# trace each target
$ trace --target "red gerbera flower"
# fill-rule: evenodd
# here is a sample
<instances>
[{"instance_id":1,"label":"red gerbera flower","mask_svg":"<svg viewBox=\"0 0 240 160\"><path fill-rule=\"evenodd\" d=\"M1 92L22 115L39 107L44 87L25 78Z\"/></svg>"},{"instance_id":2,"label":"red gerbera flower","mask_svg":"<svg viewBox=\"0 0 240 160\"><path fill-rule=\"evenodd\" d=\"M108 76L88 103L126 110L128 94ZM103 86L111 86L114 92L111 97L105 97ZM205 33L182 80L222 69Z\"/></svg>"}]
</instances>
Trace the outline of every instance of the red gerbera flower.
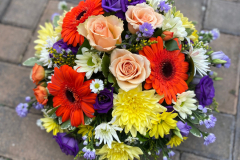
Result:
<instances>
[{"instance_id":1,"label":"red gerbera flower","mask_svg":"<svg viewBox=\"0 0 240 160\"><path fill-rule=\"evenodd\" d=\"M56 111L56 115L58 116L62 116L62 122L68 121L69 117L71 121L71 125L76 127L80 125L80 124L84 124L84 118L83 111L88 117L93 118L94 116L94 109L93 105L95 101L97 94L91 93L90 86L91 80L87 81L84 82L84 79L85 73L78 73L70 67L67 65L62 65L59 70L56 66L54 70L54 74L52 77L52 82L48 84L48 89L50 93L54 96L53 101L53 107L59 107Z\"/></svg>"},{"instance_id":2,"label":"red gerbera flower","mask_svg":"<svg viewBox=\"0 0 240 160\"><path fill-rule=\"evenodd\" d=\"M157 44L153 44L149 46L144 47L142 51L139 51L140 54L146 56L150 62L151 66L151 73L146 82L144 87L145 89L149 89L153 87L159 95L160 95L164 94L164 98L160 100L160 104L161 103L165 100L169 106L172 102L172 98L175 102L177 93L181 93L187 90L188 86L186 82L184 81L188 79L188 75L185 73L188 71L188 67L189 63L185 62L185 58L184 54L180 52L181 50L181 45L179 45L180 50L171 51L167 51L163 46L163 41L161 37L157 37L159 38L153 38L149 39L152 41L154 40L159 42ZM178 44L178 39L175 39L177 42Z\"/></svg>"},{"instance_id":3,"label":"red gerbera flower","mask_svg":"<svg viewBox=\"0 0 240 160\"><path fill-rule=\"evenodd\" d=\"M75 7L69 11L66 15L63 20L62 30L61 34L64 41L65 43L66 41L68 45L72 44L75 48L79 43L81 45L84 41L84 37L77 32L77 25L78 27L79 23L82 23L90 16L103 14L104 13L103 9L101 5L101 0L86 0L86 2L82 1Z\"/></svg>"}]
</instances>

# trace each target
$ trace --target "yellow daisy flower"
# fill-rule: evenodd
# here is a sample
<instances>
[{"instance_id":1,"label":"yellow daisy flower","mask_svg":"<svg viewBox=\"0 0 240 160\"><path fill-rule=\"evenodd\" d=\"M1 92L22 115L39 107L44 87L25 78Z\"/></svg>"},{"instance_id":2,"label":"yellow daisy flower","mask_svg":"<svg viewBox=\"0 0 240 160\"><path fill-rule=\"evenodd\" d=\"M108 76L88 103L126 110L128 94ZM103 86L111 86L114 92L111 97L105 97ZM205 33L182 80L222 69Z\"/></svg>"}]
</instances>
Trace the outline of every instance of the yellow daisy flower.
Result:
<instances>
[{"instance_id":1,"label":"yellow daisy flower","mask_svg":"<svg viewBox=\"0 0 240 160\"><path fill-rule=\"evenodd\" d=\"M58 132L63 133L63 131L60 126L60 125L55 122L52 118L46 117L45 118L41 118L41 120L43 123L43 127L45 128L48 133L52 131L53 131L53 135L57 135Z\"/></svg>"},{"instance_id":2,"label":"yellow daisy flower","mask_svg":"<svg viewBox=\"0 0 240 160\"><path fill-rule=\"evenodd\" d=\"M195 29L191 36L188 37L194 42L198 42L198 37L199 37L197 33L198 31Z\"/></svg>"},{"instance_id":3,"label":"yellow daisy flower","mask_svg":"<svg viewBox=\"0 0 240 160\"><path fill-rule=\"evenodd\" d=\"M190 28L194 30L195 29L195 25L191 22L193 21L188 21L190 20L186 17L184 17L184 16L180 11L176 11L178 12L175 12L174 16L177 17L181 18L182 24L182 26L186 28Z\"/></svg>"},{"instance_id":4,"label":"yellow daisy flower","mask_svg":"<svg viewBox=\"0 0 240 160\"><path fill-rule=\"evenodd\" d=\"M157 117L158 121L154 120L151 121L153 125L151 130L150 130L149 134L152 138L154 135L157 140L159 138L159 134L163 139L164 135L170 134L169 133L171 129L175 129L177 125L177 121L173 119L179 115L177 113L167 112L163 112L162 114L158 114Z\"/></svg>"},{"instance_id":5,"label":"yellow daisy flower","mask_svg":"<svg viewBox=\"0 0 240 160\"><path fill-rule=\"evenodd\" d=\"M63 20L66 14L67 13L68 13L65 9L63 13L61 16L60 15L58 22L57 20L58 25L55 29L56 32L60 34L61 34L62 28Z\"/></svg>"},{"instance_id":6,"label":"yellow daisy flower","mask_svg":"<svg viewBox=\"0 0 240 160\"><path fill-rule=\"evenodd\" d=\"M114 118L116 115L116 121L113 123L124 129L126 134L130 131L133 137L136 137L137 133L137 131L143 135L145 135L148 128L151 128L151 120L157 120L157 113L163 112L166 111L166 108L162 106L157 102L165 96L161 96L157 94L155 94L155 90L148 90L142 91L142 85L141 83L138 87L127 92L121 89L119 89L119 94L114 94L114 105L112 115Z\"/></svg>"},{"instance_id":7,"label":"yellow daisy flower","mask_svg":"<svg viewBox=\"0 0 240 160\"><path fill-rule=\"evenodd\" d=\"M39 36L38 34L38 39L33 42L37 44L34 48L36 51L36 56L38 57L40 55L42 48L43 46L44 48L44 44L47 44L47 41L45 41L49 38L47 37L54 37L58 36L60 37L58 33L55 31L54 30L53 25L50 23L45 23L45 27L44 27L40 25L40 29L41 28L38 32Z\"/></svg>"},{"instance_id":8,"label":"yellow daisy flower","mask_svg":"<svg viewBox=\"0 0 240 160\"><path fill-rule=\"evenodd\" d=\"M84 135L88 134L88 137L93 137L91 136L95 133L91 132L93 131L93 127L89 125L82 125L82 123L79 127L78 125L79 131L76 133L81 134L82 134L83 137Z\"/></svg>"},{"instance_id":9,"label":"yellow daisy flower","mask_svg":"<svg viewBox=\"0 0 240 160\"><path fill-rule=\"evenodd\" d=\"M107 159L110 160L133 160L134 158L138 158L136 159L140 160L140 156L138 156L143 154L143 153L141 149L137 147L135 147L129 146L123 143L119 143L115 141L113 141L112 144L112 148L110 149L106 143L101 149L97 149L96 151L96 155L100 155L100 156L99 160Z\"/></svg>"},{"instance_id":10,"label":"yellow daisy flower","mask_svg":"<svg viewBox=\"0 0 240 160\"><path fill-rule=\"evenodd\" d=\"M186 138L188 137L183 137L183 139L179 138L178 136L174 135L175 136L171 137L170 141L166 144L171 146L172 149L174 145L176 147L179 146L183 141L184 140L188 139Z\"/></svg>"}]
</instances>

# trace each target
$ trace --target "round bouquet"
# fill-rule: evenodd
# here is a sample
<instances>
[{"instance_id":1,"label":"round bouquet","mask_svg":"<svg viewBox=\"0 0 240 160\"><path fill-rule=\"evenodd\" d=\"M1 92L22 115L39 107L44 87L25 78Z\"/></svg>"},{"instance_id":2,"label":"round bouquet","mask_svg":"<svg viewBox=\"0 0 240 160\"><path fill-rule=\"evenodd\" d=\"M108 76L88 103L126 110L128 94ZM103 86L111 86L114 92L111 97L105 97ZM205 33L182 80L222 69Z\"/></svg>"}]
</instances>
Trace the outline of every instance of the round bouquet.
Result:
<instances>
[{"instance_id":1,"label":"round bouquet","mask_svg":"<svg viewBox=\"0 0 240 160\"><path fill-rule=\"evenodd\" d=\"M162 153L164 160L170 159L174 154L171 148L178 146L185 141L190 133L195 136L203 138L203 143L207 145L214 142L216 138L213 133L202 132L199 128L200 124L210 128L214 127L217 119L211 114L212 110L217 110L218 103L214 100L215 92L213 85L213 80L221 80L209 67L229 67L231 62L228 56L221 51L215 52L208 46L209 42L218 38L220 34L217 29L198 32L195 28L195 23L188 20L181 12L176 9L172 0L87 0L68 10L61 1L64 11L62 15L53 14L53 23L48 22L38 31L39 35L35 45L36 52L35 56L25 61L22 65L33 66L30 78L37 86L33 89L35 97L26 97L26 103L21 103L15 108L20 117L25 117L31 107L39 109L43 112L43 117L36 123L48 132L52 132L54 138L63 152L76 158L81 156L87 159L131 160L135 159L147 159L151 156L156 159Z\"/></svg>"}]
</instances>

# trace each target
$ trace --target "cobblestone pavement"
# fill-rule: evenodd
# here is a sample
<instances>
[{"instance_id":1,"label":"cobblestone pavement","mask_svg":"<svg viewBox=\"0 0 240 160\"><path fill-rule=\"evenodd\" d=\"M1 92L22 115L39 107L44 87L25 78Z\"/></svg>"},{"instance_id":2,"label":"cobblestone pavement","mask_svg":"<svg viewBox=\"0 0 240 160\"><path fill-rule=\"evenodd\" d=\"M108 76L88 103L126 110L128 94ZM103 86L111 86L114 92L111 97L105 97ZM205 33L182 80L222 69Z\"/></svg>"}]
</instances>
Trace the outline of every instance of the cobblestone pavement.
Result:
<instances>
[{"instance_id":1,"label":"cobblestone pavement","mask_svg":"<svg viewBox=\"0 0 240 160\"><path fill-rule=\"evenodd\" d=\"M23 101L25 96L33 94L32 88L33 86L29 79L30 68L22 67L21 63L28 58L34 55L34 48L33 42L36 38L39 24L43 25L45 21L49 20L51 16L54 12L58 12L57 5L59 1L55 0L0 0L0 78L1 76L0 86L0 160L12 159L15 160L69 160L74 159L62 153L57 143L52 139L52 135L47 133L36 126L36 120L41 117L40 113L32 110L27 117L22 119L17 116L14 109L19 102ZM173 160L240 160L240 100L238 100L239 77L240 27L240 0L175 0L177 8L187 16L190 20L198 22L197 29L206 29L219 28L222 33L220 39L215 41L210 45L217 50L222 50L232 58L232 65L230 69L226 70L222 68L217 70L215 69L224 80L215 82L216 92L216 97L220 105L220 114L216 114L218 121L217 125L211 132L215 133L217 138L216 143L212 144L207 147L203 146L203 140L190 136L186 142L176 149L176 154ZM76 5L80 0L67 0L70 6Z\"/></svg>"}]
</instances>

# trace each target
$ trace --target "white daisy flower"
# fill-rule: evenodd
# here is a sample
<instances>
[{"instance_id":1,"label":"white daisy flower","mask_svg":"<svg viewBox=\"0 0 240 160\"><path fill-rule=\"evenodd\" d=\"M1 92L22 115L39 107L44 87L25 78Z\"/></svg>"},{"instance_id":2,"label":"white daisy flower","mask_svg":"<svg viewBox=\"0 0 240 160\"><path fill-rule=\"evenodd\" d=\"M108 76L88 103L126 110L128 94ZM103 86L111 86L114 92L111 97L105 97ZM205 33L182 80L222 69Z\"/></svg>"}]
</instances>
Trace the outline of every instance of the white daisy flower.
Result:
<instances>
[{"instance_id":1,"label":"white daisy flower","mask_svg":"<svg viewBox=\"0 0 240 160\"><path fill-rule=\"evenodd\" d=\"M36 121L36 125L42 129L40 130L42 130L46 129L43 127L41 119L39 119Z\"/></svg>"},{"instance_id":2,"label":"white daisy flower","mask_svg":"<svg viewBox=\"0 0 240 160\"><path fill-rule=\"evenodd\" d=\"M57 36L55 37L48 37L46 41L48 43L44 44L44 46L42 48L39 58L41 59L37 60L43 63L43 66L48 66L46 67L51 68L53 64L52 61L51 57L50 57L48 49L52 48L54 44L55 43L56 43L59 37Z\"/></svg>"},{"instance_id":3,"label":"white daisy flower","mask_svg":"<svg viewBox=\"0 0 240 160\"><path fill-rule=\"evenodd\" d=\"M125 142L128 142L129 144L134 143L139 140L138 138L129 136L126 140L125 138Z\"/></svg>"},{"instance_id":4,"label":"white daisy flower","mask_svg":"<svg viewBox=\"0 0 240 160\"><path fill-rule=\"evenodd\" d=\"M104 89L104 85L102 80L96 79L95 80L94 79L90 85L90 88L93 93L97 93L102 90Z\"/></svg>"},{"instance_id":5,"label":"white daisy flower","mask_svg":"<svg viewBox=\"0 0 240 160\"><path fill-rule=\"evenodd\" d=\"M66 1L60 1L58 4L58 9L61 10L65 10L63 9L67 8L67 4Z\"/></svg>"},{"instance_id":6,"label":"white daisy flower","mask_svg":"<svg viewBox=\"0 0 240 160\"><path fill-rule=\"evenodd\" d=\"M75 60L76 66L74 66L74 70L76 70L78 72L86 72L86 75L87 79L90 79L91 75L92 77L93 72L96 73L101 70L102 59L100 57L97 53L89 52L89 49L88 49L84 47L82 49L82 55L78 55L75 57L79 60Z\"/></svg>"},{"instance_id":7,"label":"white daisy flower","mask_svg":"<svg viewBox=\"0 0 240 160\"><path fill-rule=\"evenodd\" d=\"M114 117L110 122L106 123L102 123L95 128L95 139L99 139L100 140L99 144L101 144L103 141L105 145L106 143L110 149L111 147L111 145L113 141L113 137L120 143L122 142L120 141L116 132L117 131L122 131L123 129L119 127L118 127L115 125L110 125L116 121L116 117Z\"/></svg>"},{"instance_id":8,"label":"white daisy flower","mask_svg":"<svg viewBox=\"0 0 240 160\"><path fill-rule=\"evenodd\" d=\"M186 119L187 117L187 115L192 115L192 110L196 110L198 108L197 105L193 104L197 102L198 101L192 98L195 97L195 93L192 91L186 91L188 92L184 92L180 94L177 94L177 100L175 103L173 99L172 101L174 105L173 108L178 112L183 119Z\"/></svg>"}]
</instances>

